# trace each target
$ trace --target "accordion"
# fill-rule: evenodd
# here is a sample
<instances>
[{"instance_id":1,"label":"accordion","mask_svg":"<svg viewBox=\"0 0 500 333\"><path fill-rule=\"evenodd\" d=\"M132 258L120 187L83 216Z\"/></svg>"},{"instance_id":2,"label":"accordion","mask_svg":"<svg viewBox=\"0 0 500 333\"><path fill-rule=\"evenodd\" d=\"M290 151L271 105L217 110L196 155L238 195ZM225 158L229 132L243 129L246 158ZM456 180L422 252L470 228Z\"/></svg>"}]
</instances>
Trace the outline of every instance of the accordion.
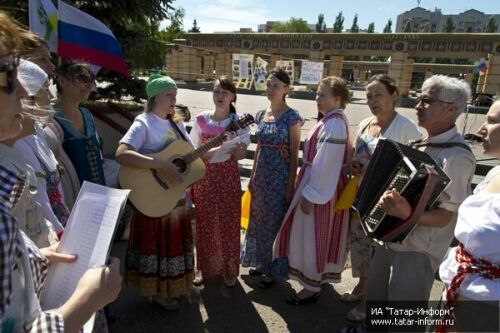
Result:
<instances>
[{"instance_id":1,"label":"accordion","mask_svg":"<svg viewBox=\"0 0 500 333\"><path fill-rule=\"evenodd\" d=\"M367 236L386 242L399 242L404 240L414 227L418 219L424 210L431 208L451 180L428 154L391 140L380 139L375 149L364 175L352 207L358 215L363 229ZM403 220L389 215L380 207L379 200L384 192L393 189L397 190L408 202L412 207L412 213L409 219Z\"/></svg>"}]
</instances>

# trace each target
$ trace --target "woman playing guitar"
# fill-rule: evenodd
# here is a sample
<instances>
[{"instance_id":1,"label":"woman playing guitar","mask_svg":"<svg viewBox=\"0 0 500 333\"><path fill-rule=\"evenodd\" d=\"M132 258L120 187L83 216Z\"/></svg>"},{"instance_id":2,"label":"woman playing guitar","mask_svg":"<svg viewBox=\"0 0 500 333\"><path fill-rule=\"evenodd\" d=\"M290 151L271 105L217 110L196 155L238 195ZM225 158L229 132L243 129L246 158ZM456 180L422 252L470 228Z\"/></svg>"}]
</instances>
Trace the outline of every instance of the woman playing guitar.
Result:
<instances>
[{"instance_id":1,"label":"woman playing guitar","mask_svg":"<svg viewBox=\"0 0 500 333\"><path fill-rule=\"evenodd\" d=\"M149 296L168 311L180 308L176 298L187 294L191 288L194 275L194 258L190 220L184 193L171 212L159 218L148 217L134 208L134 218L132 222L128 251L126 261L127 281L138 288L142 296ZM186 140L192 145L182 122L174 117L175 111L177 88L176 83L169 77L155 74L150 77L146 85L146 91L148 99L144 113L138 116L121 141L116 153L116 161L122 165L135 168L157 170L168 184L177 184L182 182L181 173L172 162L144 154L157 153L176 140ZM151 197L150 201L161 200L157 197Z\"/></svg>"}]
</instances>

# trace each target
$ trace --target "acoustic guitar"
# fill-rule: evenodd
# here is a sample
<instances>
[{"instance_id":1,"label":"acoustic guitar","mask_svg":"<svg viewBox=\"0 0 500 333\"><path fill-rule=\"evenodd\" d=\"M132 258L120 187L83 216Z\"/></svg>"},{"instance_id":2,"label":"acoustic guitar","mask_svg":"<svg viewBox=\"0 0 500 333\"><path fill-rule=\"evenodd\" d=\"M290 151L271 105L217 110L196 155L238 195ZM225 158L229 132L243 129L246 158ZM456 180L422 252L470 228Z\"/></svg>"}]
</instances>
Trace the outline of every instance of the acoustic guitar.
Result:
<instances>
[{"instance_id":1,"label":"acoustic guitar","mask_svg":"<svg viewBox=\"0 0 500 333\"><path fill-rule=\"evenodd\" d=\"M225 131L231 131L235 132L240 129L245 128L254 123L254 117L246 113L239 119L230 123L225 129L223 133L213 138L198 148L194 150L190 144L183 140L177 140L171 143L164 149L158 153L146 155L165 161L173 163L178 169L182 177L182 183L170 183L160 170L154 169L144 169L125 166L121 167L118 177L121 188L126 189L131 189L129 199L138 210L145 215L151 217L161 217L173 210L187 187L202 179L206 171L205 165L200 156L215 147L221 144L225 139Z\"/></svg>"}]
</instances>

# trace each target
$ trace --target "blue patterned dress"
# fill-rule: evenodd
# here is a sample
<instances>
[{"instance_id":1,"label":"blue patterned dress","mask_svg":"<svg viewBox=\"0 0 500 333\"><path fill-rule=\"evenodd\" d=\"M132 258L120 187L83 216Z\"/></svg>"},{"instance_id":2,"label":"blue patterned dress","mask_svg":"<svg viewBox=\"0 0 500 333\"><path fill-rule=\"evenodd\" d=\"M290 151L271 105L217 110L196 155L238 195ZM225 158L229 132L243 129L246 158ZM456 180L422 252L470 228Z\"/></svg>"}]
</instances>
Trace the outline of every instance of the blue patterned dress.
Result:
<instances>
[{"instance_id":1,"label":"blue patterned dress","mask_svg":"<svg viewBox=\"0 0 500 333\"><path fill-rule=\"evenodd\" d=\"M302 122L302 118L296 110L289 109L273 122L264 121L264 110L259 111L255 117L258 127L256 134L260 150L256 160L256 167L252 184L252 195L250 211L250 221L246 236L244 249L242 253L241 263L245 267L251 266L266 274L278 280L287 279L288 275L286 259L272 260L272 249L274 240L279 230L288 207L285 197L289 178L290 154L290 128L298 122Z\"/></svg>"}]
</instances>

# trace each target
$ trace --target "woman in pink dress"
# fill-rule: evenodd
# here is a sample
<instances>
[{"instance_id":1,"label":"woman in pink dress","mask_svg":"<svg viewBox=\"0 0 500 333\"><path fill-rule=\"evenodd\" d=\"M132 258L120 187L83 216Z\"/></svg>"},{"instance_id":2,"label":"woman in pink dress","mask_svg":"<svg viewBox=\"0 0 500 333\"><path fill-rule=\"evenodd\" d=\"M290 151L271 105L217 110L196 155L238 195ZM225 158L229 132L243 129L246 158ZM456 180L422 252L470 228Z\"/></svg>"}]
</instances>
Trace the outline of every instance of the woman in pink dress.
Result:
<instances>
[{"instance_id":1,"label":"woman in pink dress","mask_svg":"<svg viewBox=\"0 0 500 333\"><path fill-rule=\"evenodd\" d=\"M201 285L204 279L215 277L223 277L225 284L229 287L234 287L239 271L241 196L241 186L237 160L245 158L246 148L249 143L249 136L244 134L249 130L242 130L244 136L238 137L239 142L228 156L222 159L215 160L213 151L206 153L203 158L206 165L206 174L202 180L194 185L192 189L193 199L196 209L196 255L198 275L192 282L196 285ZM234 105L236 98L236 89L232 80L222 77L215 82L213 90L213 101L215 105L215 110L202 113L196 117L190 136L195 146L199 147L211 139L223 133L229 124L238 119Z\"/></svg>"}]
</instances>

